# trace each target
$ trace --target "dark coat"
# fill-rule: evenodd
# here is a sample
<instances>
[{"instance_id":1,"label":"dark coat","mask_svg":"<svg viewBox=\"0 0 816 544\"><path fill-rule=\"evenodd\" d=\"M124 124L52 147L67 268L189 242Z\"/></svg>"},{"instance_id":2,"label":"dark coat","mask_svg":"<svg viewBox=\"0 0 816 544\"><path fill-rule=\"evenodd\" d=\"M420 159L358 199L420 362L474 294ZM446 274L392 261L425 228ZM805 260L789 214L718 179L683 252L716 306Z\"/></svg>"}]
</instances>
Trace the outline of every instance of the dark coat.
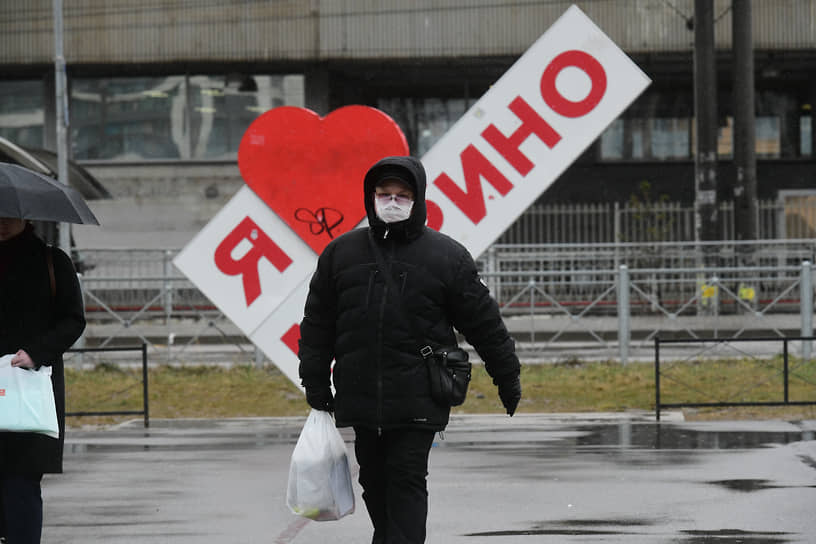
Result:
<instances>
[{"instance_id":1,"label":"dark coat","mask_svg":"<svg viewBox=\"0 0 816 544\"><path fill-rule=\"evenodd\" d=\"M394 279L401 292L403 306L425 333L424 341L435 347L456 345L455 329L461 332L485 363L485 368L498 384L502 377L518 375L520 365L497 305L480 279L473 258L463 246L449 237L426 227L425 176L421 163L410 157L393 157L382 160L370 170L364 181L364 197L370 227L354 230L332 241L319 256L317 269L312 279L300 331L300 376L305 387L328 386L331 374L336 389L335 412L337 426L360 426L382 429L412 427L441 430L447 425L450 409L431 400L427 368L404 312L389 289L370 247L369 235L373 239L390 265ZM387 171L395 172L414 186L415 202L409 219L398 223L386 224L376 216L373 203L374 187Z\"/></svg>"},{"instance_id":2,"label":"dark coat","mask_svg":"<svg viewBox=\"0 0 816 544\"><path fill-rule=\"evenodd\" d=\"M56 293L52 299L45 245L28 226L23 233L13 239L0 243L0 355L13 354L23 348L36 364L52 366L52 378L61 438L56 439L35 433L16 433L0 432L0 473L62 473L65 414L64 372L62 355L78 339L85 327L84 311L80 286L70 258L58 248L52 248Z\"/></svg>"}]
</instances>

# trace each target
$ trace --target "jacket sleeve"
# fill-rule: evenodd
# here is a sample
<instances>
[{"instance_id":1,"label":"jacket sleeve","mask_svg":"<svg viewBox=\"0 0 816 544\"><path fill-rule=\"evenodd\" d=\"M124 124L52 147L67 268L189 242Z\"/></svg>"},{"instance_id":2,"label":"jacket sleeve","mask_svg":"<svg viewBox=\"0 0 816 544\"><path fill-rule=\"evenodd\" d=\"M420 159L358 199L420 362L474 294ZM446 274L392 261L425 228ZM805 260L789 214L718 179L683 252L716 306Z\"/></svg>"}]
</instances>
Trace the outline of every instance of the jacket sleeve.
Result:
<instances>
[{"instance_id":1,"label":"jacket sleeve","mask_svg":"<svg viewBox=\"0 0 816 544\"><path fill-rule=\"evenodd\" d=\"M469 253L465 251L459 262L454 283L454 295L451 300L451 311L454 327L463 334L468 343L472 345L485 364L485 369L493 379L494 383L498 384L508 378L518 376L520 372L520 364L516 354L514 341L510 336L504 323L497 304L480 278L475 263Z\"/></svg>"},{"instance_id":2,"label":"jacket sleeve","mask_svg":"<svg viewBox=\"0 0 816 544\"><path fill-rule=\"evenodd\" d=\"M69 349L80 336L85 328L84 305L80 285L74 268L69 257L62 251L56 248L46 249L53 252L53 260L56 292L52 304L52 314L49 320L49 327L45 330L28 345L23 348L38 366L51 366L65 351Z\"/></svg>"},{"instance_id":3,"label":"jacket sleeve","mask_svg":"<svg viewBox=\"0 0 816 544\"><path fill-rule=\"evenodd\" d=\"M304 317L301 323L298 355L300 360L299 373L303 387L324 387L330 385L330 369L334 354L337 299L331 271L331 245L321 255L318 261L317 268L310 282L308 294L304 310Z\"/></svg>"}]
</instances>

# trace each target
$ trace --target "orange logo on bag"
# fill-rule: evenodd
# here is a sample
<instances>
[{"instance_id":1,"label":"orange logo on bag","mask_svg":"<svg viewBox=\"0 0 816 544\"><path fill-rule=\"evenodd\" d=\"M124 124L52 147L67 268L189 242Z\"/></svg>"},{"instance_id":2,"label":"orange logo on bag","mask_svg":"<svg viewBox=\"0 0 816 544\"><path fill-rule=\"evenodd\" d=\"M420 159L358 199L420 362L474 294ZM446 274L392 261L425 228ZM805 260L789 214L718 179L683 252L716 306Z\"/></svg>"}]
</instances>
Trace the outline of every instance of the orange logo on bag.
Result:
<instances>
[{"instance_id":1,"label":"orange logo on bag","mask_svg":"<svg viewBox=\"0 0 816 544\"><path fill-rule=\"evenodd\" d=\"M0 389L0 397L6 396L5 395L6 391L4 390L6 389Z\"/></svg>"}]
</instances>

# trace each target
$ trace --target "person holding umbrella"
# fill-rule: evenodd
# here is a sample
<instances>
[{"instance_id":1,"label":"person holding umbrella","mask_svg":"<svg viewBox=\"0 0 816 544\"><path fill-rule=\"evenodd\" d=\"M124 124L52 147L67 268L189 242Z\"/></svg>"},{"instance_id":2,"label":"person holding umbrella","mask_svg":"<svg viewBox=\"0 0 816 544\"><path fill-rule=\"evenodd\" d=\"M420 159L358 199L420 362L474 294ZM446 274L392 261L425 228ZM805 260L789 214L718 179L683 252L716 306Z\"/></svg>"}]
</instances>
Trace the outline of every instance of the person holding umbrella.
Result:
<instances>
[{"instance_id":1,"label":"person holding umbrella","mask_svg":"<svg viewBox=\"0 0 816 544\"><path fill-rule=\"evenodd\" d=\"M35 544L41 541L43 514L41 480L44 473L61 473L62 467L65 421L63 354L79 338L85 327L84 307L79 283L71 259L62 250L47 246L36 234L28 219L98 223L78 193L50 179L18 166L0 163L0 355L14 354L11 365L27 369L50 365L59 426L59 439L36 433L0 432L0 535L10 544ZM75 210L80 208L83 218Z\"/></svg>"}]
</instances>

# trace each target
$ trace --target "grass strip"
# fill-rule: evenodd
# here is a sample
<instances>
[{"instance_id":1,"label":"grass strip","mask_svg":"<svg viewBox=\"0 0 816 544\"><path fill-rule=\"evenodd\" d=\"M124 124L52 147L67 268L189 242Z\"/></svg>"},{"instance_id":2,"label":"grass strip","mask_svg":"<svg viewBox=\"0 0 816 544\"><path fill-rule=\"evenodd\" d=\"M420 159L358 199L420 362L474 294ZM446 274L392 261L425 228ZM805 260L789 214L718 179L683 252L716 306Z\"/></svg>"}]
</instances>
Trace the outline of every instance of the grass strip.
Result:
<instances>
[{"instance_id":1,"label":"grass strip","mask_svg":"<svg viewBox=\"0 0 816 544\"><path fill-rule=\"evenodd\" d=\"M301 392L275 367L233 366L156 366L148 369L150 418L207 418L304 416L310 411ZM526 364L522 366L523 397L518 409L519 413L616 412L631 410L654 410L655 394L654 366L648 363L587 362L571 361L557 364ZM705 360L665 364L661 369L661 401L667 403L698 402L749 402L782 401L784 393L781 358ZM66 402L68 412L142 410L141 370L102 363L89 370L66 369ZM816 419L816 405L806 406L721 408L715 409L683 409L686 419ZM467 402L453 409L454 414L504 413L495 388L482 365L475 365ZM816 401L816 363L791 360L789 367L789 401ZM116 423L133 416L84 416L68 418L70 427Z\"/></svg>"}]
</instances>

